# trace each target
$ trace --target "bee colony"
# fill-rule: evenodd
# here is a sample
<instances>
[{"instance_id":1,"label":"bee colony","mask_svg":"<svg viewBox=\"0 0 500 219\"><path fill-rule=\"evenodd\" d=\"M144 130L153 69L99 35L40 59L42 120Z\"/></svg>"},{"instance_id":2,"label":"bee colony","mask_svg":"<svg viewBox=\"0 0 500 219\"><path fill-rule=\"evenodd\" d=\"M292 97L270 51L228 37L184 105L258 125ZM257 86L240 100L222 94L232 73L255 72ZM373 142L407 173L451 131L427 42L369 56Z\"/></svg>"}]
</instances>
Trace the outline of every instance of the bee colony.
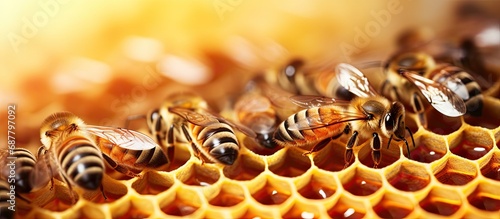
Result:
<instances>
[{"instance_id":1,"label":"bee colony","mask_svg":"<svg viewBox=\"0 0 500 219\"><path fill-rule=\"evenodd\" d=\"M387 0L376 3L334 3L318 1L316 6L295 2L278 1L262 7L260 1L221 1L188 3L103 3L124 13L109 12L97 4L53 0L28 8L10 6L15 25L7 25L7 41L2 43L5 66L0 92L2 105L0 121L8 129L1 136L2 180L0 184L0 218L168 218L172 217L215 218L500 218L500 64L500 35L497 3L493 1L437 3L406 1ZM255 10L267 15L255 17ZM426 9L434 16L421 15Z\"/></svg>"}]
</instances>

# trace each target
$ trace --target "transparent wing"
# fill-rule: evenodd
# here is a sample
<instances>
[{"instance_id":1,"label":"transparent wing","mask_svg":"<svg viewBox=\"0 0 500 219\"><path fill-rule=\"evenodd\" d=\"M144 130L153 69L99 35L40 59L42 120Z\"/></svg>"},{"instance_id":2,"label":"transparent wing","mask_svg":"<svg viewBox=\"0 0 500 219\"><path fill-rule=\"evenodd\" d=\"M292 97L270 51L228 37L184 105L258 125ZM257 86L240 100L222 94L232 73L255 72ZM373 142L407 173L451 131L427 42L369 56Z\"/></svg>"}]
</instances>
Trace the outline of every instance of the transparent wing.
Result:
<instances>
[{"instance_id":1,"label":"transparent wing","mask_svg":"<svg viewBox=\"0 0 500 219\"><path fill-rule=\"evenodd\" d=\"M144 150L151 149L159 145L150 137L140 132L123 128L112 127L89 125L80 128L84 131L104 139L120 147L131 150Z\"/></svg>"},{"instance_id":2,"label":"transparent wing","mask_svg":"<svg viewBox=\"0 0 500 219\"><path fill-rule=\"evenodd\" d=\"M308 108L325 106L332 105L343 106L347 106L351 103L350 102L345 100L340 100L328 97L323 96L311 95L296 95L290 97L290 101L295 104L304 108Z\"/></svg>"},{"instance_id":3,"label":"transparent wing","mask_svg":"<svg viewBox=\"0 0 500 219\"><path fill-rule=\"evenodd\" d=\"M326 113L323 113L321 117L316 114L312 113L306 113L305 116L301 116L298 114L294 115L294 119L295 123L288 125L287 130L307 130L325 127L346 122L354 121L359 120L369 120L368 116L357 112L341 111L341 109L330 109L330 111ZM310 110L316 110L314 109L307 109ZM317 110L322 110L321 108Z\"/></svg>"},{"instance_id":4,"label":"transparent wing","mask_svg":"<svg viewBox=\"0 0 500 219\"><path fill-rule=\"evenodd\" d=\"M432 77L432 80L437 82L443 85L449 89L454 93L464 100L470 99L469 98L469 93L465 84L457 77L456 76L458 73L463 71L463 70L457 67L453 66L447 66L442 69L438 72Z\"/></svg>"},{"instance_id":5,"label":"transparent wing","mask_svg":"<svg viewBox=\"0 0 500 219\"><path fill-rule=\"evenodd\" d=\"M196 109L177 107L169 108L169 111L176 114L180 116L189 122L199 126L207 126L216 123L226 123L232 127L237 129L246 135L251 137L255 137L257 136L255 132L249 128L240 124L230 121L215 113L204 109Z\"/></svg>"},{"instance_id":6,"label":"transparent wing","mask_svg":"<svg viewBox=\"0 0 500 219\"><path fill-rule=\"evenodd\" d=\"M457 117L465 114L466 110L466 106L463 100L455 93L445 86L439 83L408 71L403 69L401 69L399 73L401 74L416 86L420 90L423 95L433 107L441 113L447 116L453 117Z\"/></svg>"},{"instance_id":7,"label":"transparent wing","mask_svg":"<svg viewBox=\"0 0 500 219\"><path fill-rule=\"evenodd\" d=\"M365 97L376 96L376 92L374 88L370 84L368 80L365 76L360 70L353 66L345 63L341 63L336 66L336 76L339 83L346 89L352 93L359 97Z\"/></svg>"},{"instance_id":8,"label":"transparent wing","mask_svg":"<svg viewBox=\"0 0 500 219\"><path fill-rule=\"evenodd\" d=\"M52 151L45 148L45 146L40 146L38 150L37 158L35 167L30 176L30 181L32 190L36 190L45 186L52 178L58 174L60 169L55 156Z\"/></svg>"}]
</instances>

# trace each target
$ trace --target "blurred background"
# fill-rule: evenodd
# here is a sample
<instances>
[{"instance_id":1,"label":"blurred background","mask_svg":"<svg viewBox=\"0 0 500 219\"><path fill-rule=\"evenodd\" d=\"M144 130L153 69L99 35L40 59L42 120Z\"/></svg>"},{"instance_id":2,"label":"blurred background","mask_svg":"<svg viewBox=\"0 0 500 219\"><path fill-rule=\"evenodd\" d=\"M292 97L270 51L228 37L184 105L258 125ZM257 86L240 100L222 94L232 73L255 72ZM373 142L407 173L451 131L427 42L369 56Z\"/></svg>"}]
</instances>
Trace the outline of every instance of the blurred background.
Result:
<instances>
[{"instance_id":1,"label":"blurred background","mask_svg":"<svg viewBox=\"0 0 500 219\"><path fill-rule=\"evenodd\" d=\"M45 117L57 111L69 110L90 124L122 126L127 116L145 113L158 105L168 93L179 90L193 90L200 93L215 105L239 90L251 76L266 69L279 66L291 58L298 57L319 66L339 62L350 62L367 57L378 57L382 60L393 51L397 34L409 28L424 26L432 30L434 35L453 40L475 28L464 28L465 22L460 22L461 14L477 11L498 20L499 1L422 1L398 0L366 1L362 0L340 1L319 0L273 1L256 0L126 1L45 0L24 2L9 0L1 0L0 5L0 124L7 124L7 105L16 104L16 139L19 146L31 144L39 146L39 126ZM5 146L6 138L5 132L0 135L0 144ZM2 125L1 130L5 130L7 125Z\"/></svg>"}]
</instances>

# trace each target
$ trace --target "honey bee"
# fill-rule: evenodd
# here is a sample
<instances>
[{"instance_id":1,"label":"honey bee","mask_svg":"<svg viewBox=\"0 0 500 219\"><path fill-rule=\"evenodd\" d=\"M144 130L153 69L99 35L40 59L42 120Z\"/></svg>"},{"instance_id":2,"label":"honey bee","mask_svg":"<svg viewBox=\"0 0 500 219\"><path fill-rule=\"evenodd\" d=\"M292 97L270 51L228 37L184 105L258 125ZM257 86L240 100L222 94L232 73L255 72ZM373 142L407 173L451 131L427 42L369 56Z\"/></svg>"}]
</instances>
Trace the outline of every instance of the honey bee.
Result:
<instances>
[{"instance_id":1,"label":"honey bee","mask_svg":"<svg viewBox=\"0 0 500 219\"><path fill-rule=\"evenodd\" d=\"M15 182L16 191L20 193L30 193L33 189L33 185L31 179L32 173L33 175L36 163L36 159L34 155L28 150L24 148L17 147L11 151L7 149L0 151L0 160L3 163L8 163L8 168L3 169L2 177L6 180L10 182Z\"/></svg>"},{"instance_id":2,"label":"honey bee","mask_svg":"<svg viewBox=\"0 0 500 219\"><path fill-rule=\"evenodd\" d=\"M101 182L104 174L104 160L110 164L116 170L130 176L136 176L142 171L146 169L162 169L170 163L162 150L152 139L142 133L126 129L91 125L87 125L80 118L69 112L59 112L51 115L45 119L40 130L41 136L41 140L44 146L39 151L39 160L43 159L51 172L51 174L58 173L71 190L72 186L75 184L81 188L89 190L95 190L100 187L103 190Z\"/></svg>"},{"instance_id":3,"label":"honey bee","mask_svg":"<svg viewBox=\"0 0 500 219\"><path fill-rule=\"evenodd\" d=\"M323 65L320 67L307 66L304 60L297 58L290 61L279 70L269 70L272 72L268 72L266 81L271 84L275 84L282 89L296 95L320 95L329 97L345 99L353 99L355 96L344 88L336 81L335 72L328 66Z\"/></svg>"},{"instance_id":4,"label":"honey bee","mask_svg":"<svg viewBox=\"0 0 500 219\"><path fill-rule=\"evenodd\" d=\"M0 181L0 206L1 218L14 218L15 209L10 209L13 207L9 202L11 199L9 193L11 193L10 189L10 185L7 181L1 180Z\"/></svg>"},{"instance_id":5,"label":"honey bee","mask_svg":"<svg viewBox=\"0 0 500 219\"><path fill-rule=\"evenodd\" d=\"M482 111L483 99L480 86L477 84L472 76L458 67L447 64L437 65L435 61L429 54L418 52L399 53L386 64L387 79L383 84L381 88L381 92L392 99L401 101L411 106L413 110L417 113L421 124L426 128L427 122L424 114L425 108L422 99L426 99L428 103L445 116L456 117L461 116L466 113L474 116L480 116Z\"/></svg>"},{"instance_id":6,"label":"honey bee","mask_svg":"<svg viewBox=\"0 0 500 219\"><path fill-rule=\"evenodd\" d=\"M240 146L238 139L233 128L236 128L248 136L255 138L256 134L248 128L234 123L205 109L195 108L175 107L171 107L167 109L172 113L182 118L185 122L179 124L182 131L198 157L203 162L209 161L226 165L232 165L238 157Z\"/></svg>"},{"instance_id":7,"label":"honey bee","mask_svg":"<svg viewBox=\"0 0 500 219\"><path fill-rule=\"evenodd\" d=\"M240 96L234 106L234 110L239 122L244 126L248 127L257 134L256 138L258 143L263 146L267 148L275 148L276 146L275 142L272 139L272 134L276 128L277 124L277 114L276 110L272 107L272 103L268 98L261 94L257 92L250 92Z\"/></svg>"},{"instance_id":8,"label":"honey bee","mask_svg":"<svg viewBox=\"0 0 500 219\"><path fill-rule=\"evenodd\" d=\"M315 145L308 153L315 151L319 147L324 146L331 140L339 137L344 134L352 133L346 145L345 160L345 167L349 164L353 157L353 147L357 145L358 139L372 138L370 144L375 168L380 164L381 156L382 136L389 139L387 147L389 147L392 139L405 142L408 152L408 158L410 153L409 145L405 137L406 131L410 134L414 147L415 145L411 130L405 124L405 108L401 102L391 102L384 97L378 95L360 70L349 64L341 63L336 66L336 76L341 86L358 96L351 101L339 100L327 97L317 96L295 96L291 98L292 102L307 108L292 115L282 122L274 133L273 138L281 146L295 146L302 147L308 144Z\"/></svg>"}]
</instances>

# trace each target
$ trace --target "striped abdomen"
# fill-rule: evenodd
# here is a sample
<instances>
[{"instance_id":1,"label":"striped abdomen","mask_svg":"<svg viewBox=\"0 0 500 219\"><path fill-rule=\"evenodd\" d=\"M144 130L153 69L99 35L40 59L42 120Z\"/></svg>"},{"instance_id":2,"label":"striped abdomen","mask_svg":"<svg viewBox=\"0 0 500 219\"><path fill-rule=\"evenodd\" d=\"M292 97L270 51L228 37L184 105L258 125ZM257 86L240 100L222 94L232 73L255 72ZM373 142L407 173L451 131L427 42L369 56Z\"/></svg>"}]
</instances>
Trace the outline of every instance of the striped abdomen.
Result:
<instances>
[{"instance_id":1,"label":"striped abdomen","mask_svg":"<svg viewBox=\"0 0 500 219\"><path fill-rule=\"evenodd\" d=\"M99 150L90 140L82 136L73 135L67 138L56 148L56 154L65 178L75 184L85 189L94 190L100 187L104 171L104 166L103 159Z\"/></svg>"},{"instance_id":2,"label":"striped abdomen","mask_svg":"<svg viewBox=\"0 0 500 219\"><path fill-rule=\"evenodd\" d=\"M314 107L300 111L290 116L280 124L274 133L273 138L279 145L286 146L303 146L309 144L315 144L325 139L341 134L344 130L347 124L346 122L339 123L331 125L325 125L328 124L332 124L337 118L341 113L341 111L334 107Z\"/></svg>"},{"instance_id":3,"label":"striped abdomen","mask_svg":"<svg viewBox=\"0 0 500 219\"><path fill-rule=\"evenodd\" d=\"M8 193L10 193L10 185L5 180L1 179L0 182L0 218L14 218L14 211L13 211L8 208L12 206L11 205L8 201L12 199Z\"/></svg>"},{"instance_id":4,"label":"striped abdomen","mask_svg":"<svg viewBox=\"0 0 500 219\"><path fill-rule=\"evenodd\" d=\"M234 163L238 156L239 148L239 144L235 134L233 130L229 125L225 123L220 122L218 123L213 123L209 125L205 126L200 126L189 123L189 127L195 143L196 149L205 157L209 159L214 162L219 162L226 165L230 165Z\"/></svg>"},{"instance_id":5,"label":"striped abdomen","mask_svg":"<svg viewBox=\"0 0 500 219\"><path fill-rule=\"evenodd\" d=\"M15 164L16 170L16 174L15 178L16 182L16 191L22 193L28 193L33 189L31 181L31 177L34 172L34 170L36 163L36 159L34 155L28 150L24 148L15 148L13 153L11 156L16 158Z\"/></svg>"},{"instance_id":6,"label":"striped abdomen","mask_svg":"<svg viewBox=\"0 0 500 219\"><path fill-rule=\"evenodd\" d=\"M434 72L435 76L434 75L433 80L438 81L443 77L451 76L457 78L466 86L468 93L469 98L465 98L460 95L459 96L463 99L466 104L467 110L467 114L474 116L481 116L482 112L483 104L483 97L480 86L474 79L470 74L464 71L460 68L453 66L447 66ZM438 74L444 71L449 74Z\"/></svg>"},{"instance_id":7,"label":"striped abdomen","mask_svg":"<svg viewBox=\"0 0 500 219\"><path fill-rule=\"evenodd\" d=\"M136 150L124 148L118 145L114 144L108 140L103 138L97 137L96 141L104 157L109 164L116 170L122 173L133 176L141 172L145 169L151 169L162 170L167 168L169 164L169 160L163 150L158 146L152 148L141 150Z\"/></svg>"}]
</instances>

